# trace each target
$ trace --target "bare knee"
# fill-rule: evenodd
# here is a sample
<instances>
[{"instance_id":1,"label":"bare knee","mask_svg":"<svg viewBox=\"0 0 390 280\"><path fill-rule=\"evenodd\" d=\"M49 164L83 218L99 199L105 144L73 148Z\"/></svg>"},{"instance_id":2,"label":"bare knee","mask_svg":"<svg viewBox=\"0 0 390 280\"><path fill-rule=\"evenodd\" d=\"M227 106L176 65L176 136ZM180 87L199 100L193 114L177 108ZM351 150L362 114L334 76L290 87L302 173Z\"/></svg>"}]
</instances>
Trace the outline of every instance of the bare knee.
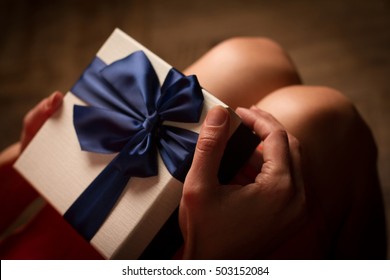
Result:
<instances>
[{"instance_id":1,"label":"bare knee","mask_svg":"<svg viewBox=\"0 0 390 280\"><path fill-rule=\"evenodd\" d=\"M355 193L356 189L353 189L356 184L352 183L350 179L366 175L368 170L374 170L375 168L377 154L376 145L370 130L351 101L338 91L327 87L292 86L276 91L260 102L258 106L274 115L286 128L289 132L298 138L302 145L304 154L308 163L306 167L315 182L316 190L324 198L332 198L339 201L331 202L335 205L339 204L339 208L329 206L329 217L338 216L346 201L351 199L351 193ZM325 199L324 203L329 203L332 199Z\"/></svg>"},{"instance_id":2,"label":"bare knee","mask_svg":"<svg viewBox=\"0 0 390 280\"><path fill-rule=\"evenodd\" d=\"M268 93L279 88L286 86L300 83L300 79L298 75L295 67L287 52L276 42L270 39L261 37L235 37L226 40L217 45L213 51L219 55L221 60L224 59L237 70L241 70L251 76L255 76L258 75L258 78L262 80L271 79L272 83L272 88L270 88Z\"/></svg>"},{"instance_id":3,"label":"bare knee","mask_svg":"<svg viewBox=\"0 0 390 280\"><path fill-rule=\"evenodd\" d=\"M315 201L317 210L323 213L326 231L324 234L329 242L339 242L330 247L336 257L341 258L345 257L354 258L371 255L379 256L384 243L384 229L383 206L381 202L380 186L377 179L376 168L377 151L375 142L370 130L350 100L343 96L339 91L325 87L292 86L276 91L260 102L258 106L271 113L294 135L299 139L302 145L304 155L307 160L305 170L309 178L309 191L312 195L311 200ZM372 239L377 239L376 245L372 246ZM377 217L374 222L372 216Z\"/></svg>"},{"instance_id":4,"label":"bare knee","mask_svg":"<svg viewBox=\"0 0 390 280\"><path fill-rule=\"evenodd\" d=\"M253 63L253 60L259 59L264 60L263 54L269 55L279 60L275 63L282 65L287 68L293 67L290 59L286 51L276 42L271 39L263 37L232 37L221 42L215 46L212 50L218 53L223 56L229 56L232 60L236 60L244 64L249 63Z\"/></svg>"},{"instance_id":5,"label":"bare knee","mask_svg":"<svg viewBox=\"0 0 390 280\"><path fill-rule=\"evenodd\" d=\"M326 142L328 147L333 142L338 145L343 144L350 146L349 142L355 134L362 133L371 135L364 122L352 102L340 92L332 88L319 86L290 86L276 91L271 94L259 102L259 106L263 109L272 113L288 130L302 141L306 142L310 145ZM354 142L358 142L363 140L360 135Z\"/></svg>"},{"instance_id":6,"label":"bare knee","mask_svg":"<svg viewBox=\"0 0 390 280\"><path fill-rule=\"evenodd\" d=\"M224 41L218 44L185 71L186 74L196 74L204 87L233 108L239 106L247 107L255 103L269 93L279 88L294 84L300 84L300 79L294 65L286 52L276 43L269 39L264 38L246 37L236 37Z\"/></svg>"}]
</instances>

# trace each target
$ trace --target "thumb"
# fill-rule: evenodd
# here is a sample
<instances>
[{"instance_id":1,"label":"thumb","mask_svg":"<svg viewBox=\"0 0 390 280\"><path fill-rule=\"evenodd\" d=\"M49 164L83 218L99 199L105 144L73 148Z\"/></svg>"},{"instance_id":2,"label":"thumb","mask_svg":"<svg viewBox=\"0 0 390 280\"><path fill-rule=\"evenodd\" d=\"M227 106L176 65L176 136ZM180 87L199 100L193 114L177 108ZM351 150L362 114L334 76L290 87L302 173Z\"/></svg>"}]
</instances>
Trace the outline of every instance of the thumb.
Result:
<instances>
[{"instance_id":1,"label":"thumb","mask_svg":"<svg viewBox=\"0 0 390 280\"><path fill-rule=\"evenodd\" d=\"M221 106L216 106L209 111L203 124L200 132L192 164L187 177L190 181L193 179L201 186L219 183L217 176L219 167L227 141L229 130L229 114L227 110Z\"/></svg>"}]
</instances>

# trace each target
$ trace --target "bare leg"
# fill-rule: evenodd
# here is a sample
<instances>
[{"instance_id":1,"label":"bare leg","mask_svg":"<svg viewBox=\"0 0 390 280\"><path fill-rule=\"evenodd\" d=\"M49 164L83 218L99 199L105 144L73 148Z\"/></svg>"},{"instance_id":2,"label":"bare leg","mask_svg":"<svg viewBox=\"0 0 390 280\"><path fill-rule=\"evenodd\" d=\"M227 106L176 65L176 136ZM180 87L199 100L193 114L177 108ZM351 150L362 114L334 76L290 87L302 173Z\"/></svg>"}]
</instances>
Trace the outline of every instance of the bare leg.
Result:
<instances>
[{"instance_id":1,"label":"bare leg","mask_svg":"<svg viewBox=\"0 0 390 280\"><path fill-rule=\"evenodd\" d=\"M195 73L203 86L233 108L238 106L247 107L256 103L262 109L271 113L285 126L287 130L300 140L305 158L304 168L307 172L308 182L307 190L309 198L312 203L311 216L307 225L303 229L284 244L270 258L384 258L386 253L386 240L383 207L376 171L376 147L370 132L352 104L337 91L323 87L312 87L296 85L300 83L299 76L287 55L278 45L266 39L252 38L236 38L221 43L186 70L187 74Z\"/></svg>"},{"instance_id":2,"label":"bare leg","mask_svg":"<svg viewBox=\"0 0 390 280\"><path fill-rule=\"evenodd\" d=\"M270 40L261 38L233 38L221 43L207 53L184 71L187 74L196 74L203 87L235 110L236 107L248 107L255 104L267 94L279 88L286 86L300 83L300 79L294 66L286 53L275 43Z\"/></svg>"},{"instance_id":3,"label":"bare leg","mask_svg":"<svg viewBox=\"0 0 390 280\"><path fill-rule=\"evenodd\" d=\"M282 247L275 257L324 258L371 259L386 258L386 241L384 215L382 200L376 170L376 147L370 131L352 104L337 91L322 87L293 86L281 89L269 95L259 102L258 106L271 113L294 135L300 140L303 148L303 153L306 157L305 167L308 178L308 192L313 203L311 220L306 228Z\"/></svg>"}]
</instances>

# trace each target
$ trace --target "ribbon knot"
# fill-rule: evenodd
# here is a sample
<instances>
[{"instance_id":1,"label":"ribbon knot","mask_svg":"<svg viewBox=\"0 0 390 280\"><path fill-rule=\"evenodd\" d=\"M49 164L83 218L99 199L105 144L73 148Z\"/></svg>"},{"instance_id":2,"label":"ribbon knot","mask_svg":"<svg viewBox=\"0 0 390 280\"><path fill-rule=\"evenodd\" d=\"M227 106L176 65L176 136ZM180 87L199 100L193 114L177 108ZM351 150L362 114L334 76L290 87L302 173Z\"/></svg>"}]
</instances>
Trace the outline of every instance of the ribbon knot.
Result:
<instances>
[{"instance_id":1,"label":"ribbon knot","mask_svg":"<svg viewBox=\"0 0 390 280\"><path fill-rule=\"evenodd\" d=\"M199 122L203 105L203 94L200 86L195 76L185 76L173 68L169 71L161 88L157 74L143 51L138 51L109 65L107 65L97 57L92 62L71 91L91 106L74 106L74 124L77 136L82 150L100 153L118 153L115 157L91 183L64 214L64 218L86 239L90 240L96 233L107 217L122 193L131 177L144 177L153 176L158 174L157 158L159 153L170 175L183 182L191 164L198 135L194 132L176 127L165 125L164 121L195 123Z\"/></svg>"},{"instance_id":2,"label":"ribbon knot","mask_svg":"<svg viewBox=\"0 0 390 280\"><path fill-rule=\"evenodd\" d=\"M145 129L147 133L153 133L160 123L160 119L158 113L156 112L155 111L152 115L147 117L144 121L142 125L144 129Z\"/></svg>"}]
</instances>

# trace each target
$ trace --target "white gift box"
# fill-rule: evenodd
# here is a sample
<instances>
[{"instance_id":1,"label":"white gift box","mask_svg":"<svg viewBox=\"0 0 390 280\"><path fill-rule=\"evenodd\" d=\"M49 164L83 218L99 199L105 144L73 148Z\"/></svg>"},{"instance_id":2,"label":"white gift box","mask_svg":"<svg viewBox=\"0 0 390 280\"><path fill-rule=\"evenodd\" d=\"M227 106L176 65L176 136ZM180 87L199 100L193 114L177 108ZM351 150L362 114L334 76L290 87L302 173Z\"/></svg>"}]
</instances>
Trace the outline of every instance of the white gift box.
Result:
<instances>
[{"instance_id":1,"label":"white gift box","mask_svg":"<svg viewBox=\"0 0 390 280\"><path fill-rule=\"evenodd\" d=\"M87 105L69 91L60 110L47 121L23 153L15 164L15 168L38 190L46 200L54 206L63 215L84 190L111 161L115 155L107 155L81 151L73 123L73 108L75 104ZM178 206L182 190L182 183L170 175L160 157L158 161L158 175L146 178L132 178L113 209L103 224L90 242L105 258L135 259L139 257ZM121 31L116 29L98 52L97 56L108 65L138 50L143 50L151 62L162 84L171 66L165 62ZM234 145L239 148L241 157L247 157L257 144L256 139L249 130L244 129L238 117L231 111L231 122L230 135L245 133L244 137L248 137L252 140L241 145L236 141ZM202 115L198 124L187 124L171 123L193 131L198 132L208 110L216 105L227 106L203 89L204 101ZM245 132L236 132L239 128ZM236 140L240 138L239 134Z\"/></svg>"}]
</instances>

